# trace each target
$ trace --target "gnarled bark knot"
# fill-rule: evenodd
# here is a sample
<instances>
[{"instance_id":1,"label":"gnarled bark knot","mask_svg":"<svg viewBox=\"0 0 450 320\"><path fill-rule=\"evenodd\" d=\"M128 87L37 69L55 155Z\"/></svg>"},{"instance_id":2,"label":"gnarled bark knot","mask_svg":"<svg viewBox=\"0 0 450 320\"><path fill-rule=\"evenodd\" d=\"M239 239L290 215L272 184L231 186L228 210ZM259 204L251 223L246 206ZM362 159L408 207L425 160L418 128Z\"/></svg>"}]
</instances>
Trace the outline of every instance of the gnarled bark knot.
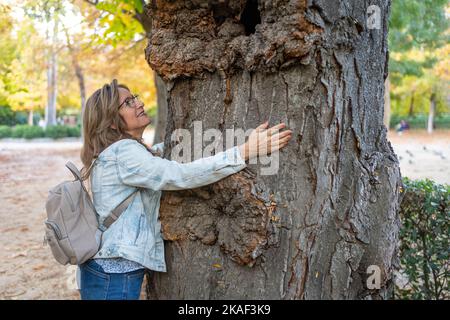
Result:
<instances>
[{"instance_id":1,"label":"gnarled bark knot","mask_svg":"<svg viewBox=\"0 0 450 320\"><path fill-rule=\"evenodd\" d=\"M266 195L258 189L255 183L253 174L246 169L209 186L195 189L173 192L165 192L161 200L161 223L164 240L177 241L199 241L205 245L219 245L222 251L238 264L252 266L256 263L257 259L262 253L262 249L266 249L270 244L271 227L279 220L275 214L277 205L272 196ZM183 204L185 200L189 205Z\"/></svg>"},{"instance_id":2,"label":"gnarled bark knot","mask_svg":"<svg viewBox=\"0 0 450 320\"><path fill-rule=\"evenodd\" d=\"M305 15L307 0L292 1L285 5L274 4L270 1L247 1L237 0L219 1L215 0L205 1L169 1L157 0L146 6L147 13L152 19L152 31L146 53L146 58L151 68L166 81L173 80L179 77L190 77L199 76L205 72L223 71L231 75L235 70L262 71L276 71L281 67L286 67L301 60L308 64L314 44L320 41L322 28L308 21Z\"/></svg>"}]
</instances>

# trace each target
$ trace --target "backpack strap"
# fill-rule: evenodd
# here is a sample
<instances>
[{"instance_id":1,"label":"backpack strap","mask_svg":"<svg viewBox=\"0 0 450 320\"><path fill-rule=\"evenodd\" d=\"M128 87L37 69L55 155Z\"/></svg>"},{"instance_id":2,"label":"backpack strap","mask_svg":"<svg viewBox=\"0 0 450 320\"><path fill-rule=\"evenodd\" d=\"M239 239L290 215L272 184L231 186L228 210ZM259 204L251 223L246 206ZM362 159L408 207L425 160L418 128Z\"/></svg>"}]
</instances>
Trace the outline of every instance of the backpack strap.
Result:
<instances>
[{"instance_id":1,"label":"backpack strap","mask_svg":"<svg viewBox=\"0 0 450 320\"><path fill-rule=\"evenodd\" d=\"M81 174L77 167L71 162L70 161L66 163L66 167L71 171L75 178L75 179L80 181L82 187L87 194L88 192L83 182Z\"/></svg>"},{"instance_id":2,"label":"backpack strap","mask_svg":"<svg viewBox=\"0 0 450 320\"><path fill-rule=\"evenodd\" d=\"M104 231L110 227L120 216L127 208L130 204L134 198L136 194L140 189L138 188L124 200L114 209L111 212L105 219L102 226L102 231Z\"/></svg>"},{"instance_id":3,"label":"backpack strap","mask_svg":"<svg viewBox=\"0 0 450 320\"><path fill-rule=\"evenodd\" d=\"M66 163L66 167L71 171L75 178L79 180L81 182L83 182L81 173L78 169L73 163L69 161L69 162ZM98 158L99 157L94 157L91 164L87 170L85 171L89 171L92 166L93 166L95 162Z\"/></svg>"},{"instance_id":4,"label":"backpack strap","mask_svg":"<svg viewBox=\"0 0 450 320\"><path fill-rule=\"evenodd\" d=\"M100 227L101 230L104 231L109 228L112 223L114 223L127 208L132 201L137 192L141 189L138 188L124 200L114 209L111 212L105 219L103 223ZM87 191L83 183L81 173L73 163L69 161L66 163L66 167L71 171L75 178L80 181L83 189L87 192ZM92 166L97 158L94 159L91 165Z\"/></svg>"},{"instance_id":5,"label":"backpack strap","mask_svg":"<svg viewBox=\"0 0 450 320\"><path fill-rule=\"evenodd\" d=\"M80 171L78 169L73 163L69 161L69 162L66 163L66 167L71 171L75 178L81 181L82 181L82 179Z\"/></svg>"}]
</instances>

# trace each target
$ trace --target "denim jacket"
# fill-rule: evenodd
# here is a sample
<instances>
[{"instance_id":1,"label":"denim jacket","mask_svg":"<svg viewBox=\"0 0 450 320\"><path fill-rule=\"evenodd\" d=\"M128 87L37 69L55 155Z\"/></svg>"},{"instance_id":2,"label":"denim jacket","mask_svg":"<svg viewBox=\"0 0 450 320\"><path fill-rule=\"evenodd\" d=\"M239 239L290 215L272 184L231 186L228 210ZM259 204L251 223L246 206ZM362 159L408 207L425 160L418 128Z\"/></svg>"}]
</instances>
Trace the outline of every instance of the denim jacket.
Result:
<instances>
[{"instance_id":1,"label":"denim jacket","mask_svg":"<svg viewBox=\"0 0 450 320\"><path fill-rule=\"evenodd\" d=\"M103 234L101 248L94 258L111 258L120 257L136 262L149 269L161 272L166 272L166 266L164 256L164 248L159 217L160 197L163 190L176 190L194 188L210 184L237 172L246 167L246 163L241 156L238 147L234 147L213 156L202 158L189 163L181 163L152 155L144 146L132 139L124 139L116 142L105 149L94 163L91 175L91 187L94 205L97 212L100 224L117 205L138 188L140 188L130 205L122 214ZM152 151L163 150L163 143L152 146Z\"/></svg>"}]
</instances>

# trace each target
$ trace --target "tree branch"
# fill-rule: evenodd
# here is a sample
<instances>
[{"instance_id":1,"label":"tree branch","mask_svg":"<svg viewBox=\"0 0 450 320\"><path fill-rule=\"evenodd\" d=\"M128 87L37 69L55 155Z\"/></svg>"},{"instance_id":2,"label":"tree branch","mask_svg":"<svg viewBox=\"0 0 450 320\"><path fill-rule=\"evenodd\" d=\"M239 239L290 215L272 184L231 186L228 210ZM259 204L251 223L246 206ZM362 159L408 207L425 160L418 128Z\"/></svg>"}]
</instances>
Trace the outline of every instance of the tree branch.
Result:
<instances>
[{"instance_id":1,"label":"tree branch","mask_svg":"<svg viewBox=\"0 0 450 320\"><path fill-rule=\"evenodd\" d=\"M119 52L117 53L112 57L111 56L111 60L113 60L119 57L126 52L132 49L138 45L141 42L145 39L147 38L145 37L143 37L134 42L129 46L125 48Z\"/></svg>"}]
</instances>

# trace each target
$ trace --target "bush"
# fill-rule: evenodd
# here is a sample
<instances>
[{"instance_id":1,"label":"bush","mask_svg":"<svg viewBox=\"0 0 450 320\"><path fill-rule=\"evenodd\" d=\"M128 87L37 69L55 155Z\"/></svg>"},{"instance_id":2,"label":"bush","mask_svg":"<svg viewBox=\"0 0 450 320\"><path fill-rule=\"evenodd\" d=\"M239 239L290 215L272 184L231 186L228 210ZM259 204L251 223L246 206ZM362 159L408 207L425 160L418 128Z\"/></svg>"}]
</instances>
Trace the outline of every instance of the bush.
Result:
<instances>
[{"instance_id":1,"label":"bush","mask_svg":"<svg viewBox=\"0 0 450 320\"><path fill-rule=\"evenodd\" d=\"M392 115L390 121L390 129L394 129L397 124L402 120L407 121L411 129L426 129L428 121L428 115L424 114L420 114L411 117L398 115ZM434 118L434 129L450 129L450 114L442 114Z\"/></svg>"},{"instance_id":2,"label":"bush","mask_svg":"<svg viewBox=\"0 0 450 320\"><path fill-rule=\"evenodd\" d=\"M81 131L80 126L76 126L74 127L67 127L67 131L68 137L81 137Z\"/></svg>"},{"instance_id":3,"label":"bush","mask_svg":"<svg viewBox=\"0 0 450 320\"><path fill-rule=\"evenodd\" d=\"M12 132L11 137L16 138L23 138L24 134L25 131L28 126L29 125L17 125L12 128Z\"/></svg>"},{"instance_id":4,"label":"bush","mask_svg":"<svg viewBox=\"0 0 450 320\"><path fill-rule=\"evenodd\" d=\"M71 127L67 126L60 125L48 127L44 129L39 126L17 125L13 127L5 126L0 126L0 138L5 138L9 137L16 138L24 138L29 139L36 138L47 137L55 139L67 137L81 137L81 130L80 126Z\"/></svg>"},{"instance_id":5,"label":"bush","mask_svg":"<svg viewBox=\"0 0 450 320\"><path fill-rule=\"evenodd\" d=\"M12 111L11 107L7 105L4 105L0 106L0 125L11 126L15 125L15 115L14 111Z\"/></svg>"},{"instance_id":6,"label":"bush","mask_svg":"<svg viewBox=\"0 0 450 320\"><path fill-rule=\"evenodd\" d=\"M29 139L36 138L44 137L45 134L44 129L38 126L27 126L24 131L23 134L23 138Z\"/></svg>"},{"instance_id":7,"label":"bush","mask_svg":"<svg viewBox=\"0 0 450 320\"><path fill-rule=\"evenodd\" d=\"M10 136L14 138L23 138L30 139L35 138L44 137L44 131L41 127L37 126L19 125L16 126L12 128L12 133Z\"/></svg>"},{"instance_id":8,"label":"bush","mask_svg":"<svg viewBox=\"0 0 450 320\"><path fill-rule=\"evenodd\" d=\"M434 120L434 124L437 129L450 129L450 115L448 115L444 116L436 117Z\"/></svg>"},{"instance_id":9,"label":"bush","mask_svg":"<svg viewBox=\"0 0 450 320\"><path fill-rule=\"evenodd\" d=\"M450 186L436 184L428 179L414 181L404 178L404 196L400 208L400 215L402 222L402 227L400 233L400 258L401 274L407 278L407 284L401 287L397 286L395 296L401 299L450 299L448 284L449 275L449 228Z\"/></svg>"},{"instance_id":10,"label":"bush","mask_svg":"<svg viewBox=\"0 0 450 320\"><path fill-rule=\"evenodd\" d=\"M0 138L6 138L11 137L12 133L12 128L8 126L0 125Z\"/></svg>"},{"instance_id":11,"label":"bush","mask_svg":"<svg viewBox=\"0 0 450 320\"><path fill-rule=\"evenodd\" d=\"M56 139L66 137L70 136L69 135L68 129L69 127L61 125L57 125L55 126L51 126L46 128L45 132L45 136L51 138Z\"/></svg>"}]
</instances>

